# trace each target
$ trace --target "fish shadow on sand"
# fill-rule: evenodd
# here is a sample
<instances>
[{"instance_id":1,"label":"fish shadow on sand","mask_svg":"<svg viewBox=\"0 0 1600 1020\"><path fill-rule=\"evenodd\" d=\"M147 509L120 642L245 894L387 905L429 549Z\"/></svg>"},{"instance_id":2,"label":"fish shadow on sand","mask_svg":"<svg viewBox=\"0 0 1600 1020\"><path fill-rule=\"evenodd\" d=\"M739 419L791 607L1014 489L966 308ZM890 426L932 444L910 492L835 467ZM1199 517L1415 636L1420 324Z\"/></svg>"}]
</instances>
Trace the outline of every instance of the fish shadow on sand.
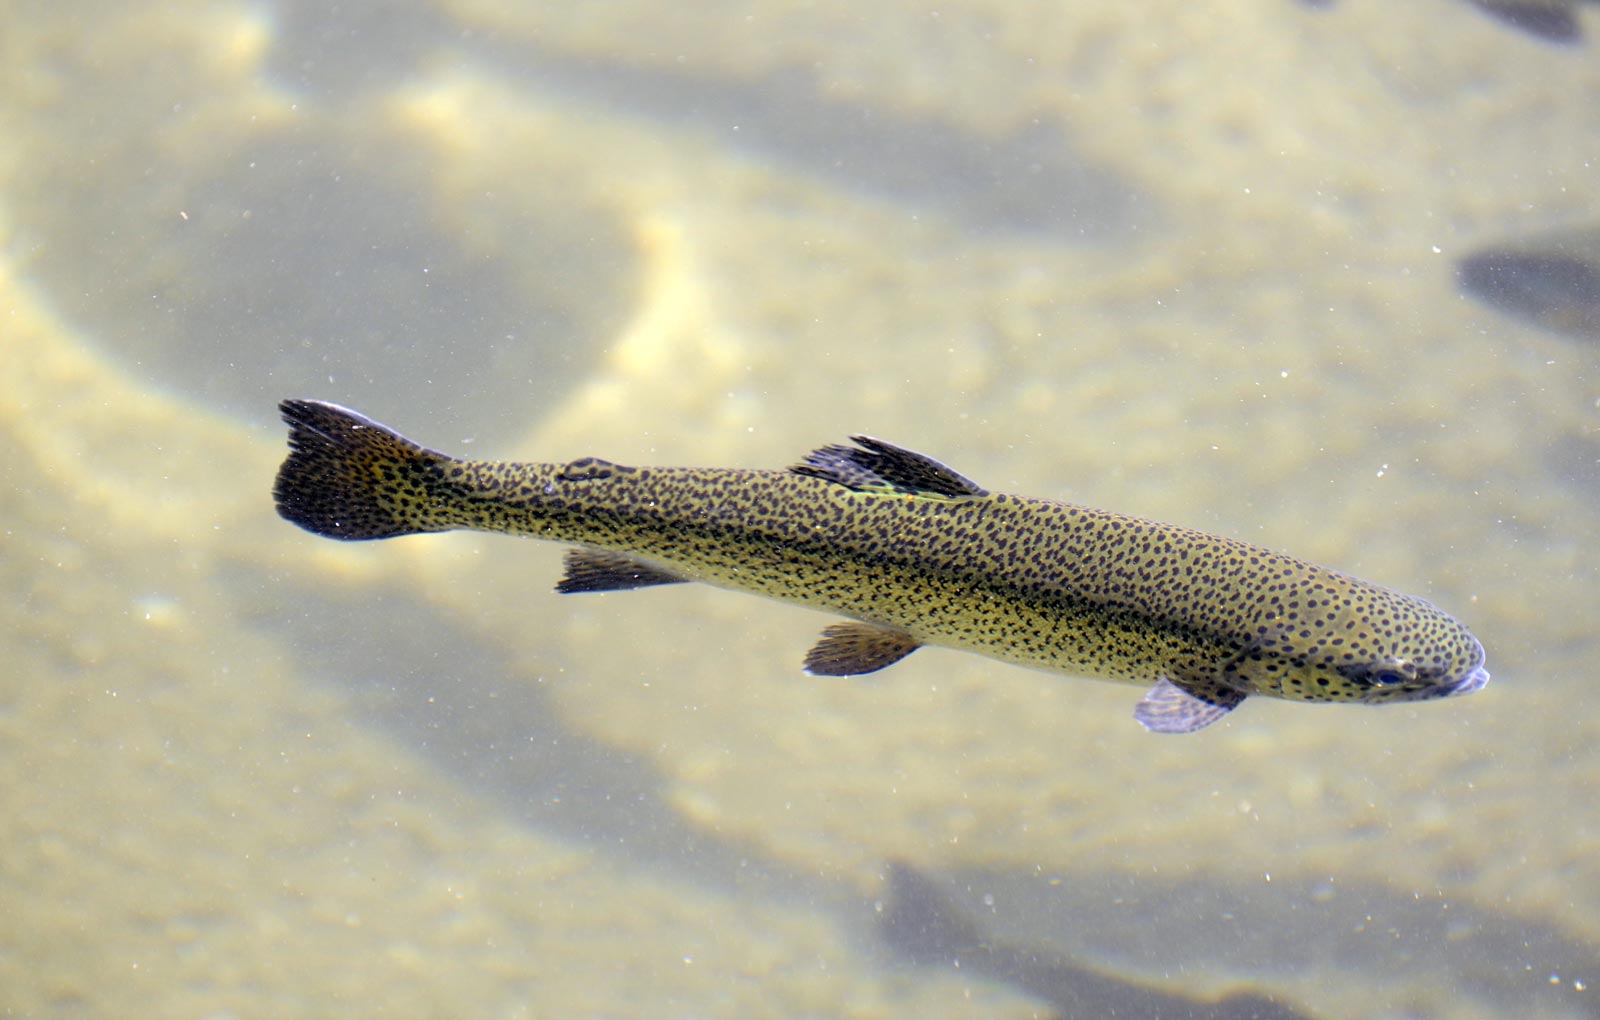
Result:
<instances>
[{"instance_id":1,"label":"fish shadow on sand","mask_svg":"<svg viewBox=\"0 0 1600 1020\"><path fill-rule=\"evenodd\" d=\"M1487 245L1460 259L1457 269L1461 291L1490 308L1513 319L1573 339L1600 343L1600 229L1589 227Z\"/></svg>"},{"instance_id":2,"label":"fish shadow on sand","mask_svg":"<svg viewBox=\"0 0 1600 1020\"><path fill-rule=\"evenodd\" d=\"M1397 987L1432 985L1501 1013L1531 1003L1546 1010L1535 1015L1600 1018L1600 1001L1576 986L1600 987L1599 949L1540 919L1418 898L1406 889L1275 876L1268 896L1255 884L1195 875L1174 881L1063 869L1055 880L1038 872L968 871L933 877L893 864L880 909L843 884L792 871L756 846L706 831L683 818L669 803L663 778L641 757L568 728L536 673L417 595L387 585L348 589L288 585L278 578L272 605L257 606L245 622L281 638L307 682L341 692L354 723L387 734L461 787L538 833L592 849L622 867L666 874L713 894L781 901L835 916L917 965L959 968L974 978L1009 984L1052 1005L1060 1015L1267 1020L1313 1015L1277 996L1277 984L1350 980L1374 997ZM1205 998L1139 975L1159 957L1159 972L1181 971L1216 987L1210 975L1232 974L1242 985L1229 995Z\"/></svg>"},{"instance_id":3,"label":"fish shadow on sand","mask_svg":"<svg viewBox=\"0 0 1600 1020\"><path fill-rule=\"evenodd\" d=\"M562 49L533 33L508 28L488 33L424 7L401 11L355 4L343 9L296 0L280 6L280 32L270 60L277 80L313 95L345 98L405 81L433 60L476 67L515 83L531 101L556 102L576 113L643 124L663 133L695 136L778 172L810 178L841 192L885 204L915 218L945 218L965 233L1093 245L1150 236L1161 226L1162 216L1155 196L1118 169L1092 156L1052 111L987 131L933 111L903 110L870 97L835 98L818 72L802 61L745 74L697 70L692 62L644 62Z\"/></svg>"},{"instance_id":4,"label":"fish shadow on sand","mask_svg":"<svg viewBox=\"0 0 1600 1020\"><path fill-rule=\"evenodd\" d=\"M624 857L629 863L715 884L739 870L751 849L692 827L667 802L663 780L646 759L567 727L540 676L424 599L388 586L352 590L279 584L276 595L284 604L247 622L281 639L305 681L342 693L353 721L387 734L473 794L489 799L509 816L546 835ZM562 668L557 656L549 664L552 674Z\"/></svg>"},{"instance_id":5,"label":"fish shadow on sand","mask_svg":"<svg viewBox=\"0 0 1600 1020\"><path fill-rule=\"evenodd\" d=\"M935 880L901 863L888 864L888 884L880 931L885 942L906 960L921 966L950 968L966 974L1008 984L1050 1005L1053 1016L1066 1020L1083 1017L1135 1017L1147 1020L1313 1020L1310 1016L1272 995L1245 988L1214 998L1187 995L1080 963L1064 954L1033 944L992 938L948 899Z\"/></svg>"},{"instance_id":6,"label":"fish shadow on sand","mask_svg":"<svg viewBox=\"0 0 1600 1020\"><path fill-rule=\"evenodd\" d=\"M1270 887L1199 874L1173 879L1089 872L993 871L966 870L933 876L891 862L877 920L880 937L899 957L920 966L952 968L975 979L1003 982L1050 1005L1058 1018L1120 1016L1172 1020L1254 1020L1337 1015L1310 997L1319 989L1339 989L1339 1010L1364 1015L1481 1015L1600 1018L1600 1003L1591 992L1600 978L1600 949L1545 921L1486 911L1474 904L1372 884L1274 875ZM1183 990L1185 979L1215 989L1228 975L1233 988L1220 995L1199 996ZM1293 1003L1277 990L1294 988Z\"/></svg>"},{"instance_id":7,"label":"fish shadow on sand","mask_svg":"<svg viewBox=\"0 0 1600 1020\"><path fill-rule=\"evenodd\" d=\"M1471 5L1507 27L1513 28L1544 42L1576 45L1584 40L1584 30L1579 9L1584 4L1595 0L1466 0ZM1301 0L1304 6L1319 8L1333 7L1335 0Z\"/></svg>"}]
</instances>

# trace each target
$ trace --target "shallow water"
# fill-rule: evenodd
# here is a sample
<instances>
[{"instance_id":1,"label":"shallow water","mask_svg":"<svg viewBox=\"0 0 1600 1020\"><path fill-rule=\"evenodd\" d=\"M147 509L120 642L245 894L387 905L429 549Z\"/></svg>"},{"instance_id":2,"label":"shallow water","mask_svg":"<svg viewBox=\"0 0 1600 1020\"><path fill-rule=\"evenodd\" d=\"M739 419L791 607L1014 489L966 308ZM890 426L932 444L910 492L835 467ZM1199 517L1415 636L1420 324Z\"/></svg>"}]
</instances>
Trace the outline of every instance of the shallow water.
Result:
<instances>
[{"instance_id":1,"label":"shallow water","mask_svg":"<svg viewBox=\"0 0 1600 1020\"><path fill-rule=\"evenodd\" d=\"M1600 420L1595 347L1504 315L1459 293L1456 265L1483 247L1592 226L1600 134L1594 43L1552 48L1457 3L905 6L538 6L446 0L328 16L311 4L32 5L1 17L0 400L9 612L0 615L1 1013L50 1017L323 1015L1030 1016L1041 1004L999 981L894 960L874 930L888 860L939 876L992 933L1181 993L1252 987L1326 1017L1600 1017L1600 728L1585 710L1593 656ZM927 451L991 488L1093 503L1266 543L1435 600L1480 634L1495 680L1472 698L1369 710L1255 701L1193 738L1153 738L1130 719L1138 692L927 649L866 682L804 677L798 663L827 619L727 593L684 587L558 598L559 550L490 536L439 536L352 547L317 540L277 520L270 501L284 395L338 400L459 455L768 466L858 431Z\"/></svg>"}]
</instances>

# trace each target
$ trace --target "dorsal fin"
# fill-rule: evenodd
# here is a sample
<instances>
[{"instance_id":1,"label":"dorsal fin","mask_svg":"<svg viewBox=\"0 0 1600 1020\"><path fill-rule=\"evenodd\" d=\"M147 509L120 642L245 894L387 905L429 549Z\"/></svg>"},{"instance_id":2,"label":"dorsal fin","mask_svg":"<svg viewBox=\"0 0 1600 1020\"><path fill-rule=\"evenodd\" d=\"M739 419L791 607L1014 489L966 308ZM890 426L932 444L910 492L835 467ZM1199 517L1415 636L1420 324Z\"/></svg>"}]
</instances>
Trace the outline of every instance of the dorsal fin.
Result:
<instances>
[{"instance_id":1,"label":"dorsal fin","mask_svg":"<svg viewBox=\"0 0 1600 1020\"><path fill-rule=\"evenodd\" d=\"M976 483L932 458L868 436L857 435L850 437L855 446L834 444L811 451L803 462L790 468L795 473L828 480L858 491L877 492L897 492L910 495L954 497L983 495L987 492Z\"/></svg>"}]
</instances>

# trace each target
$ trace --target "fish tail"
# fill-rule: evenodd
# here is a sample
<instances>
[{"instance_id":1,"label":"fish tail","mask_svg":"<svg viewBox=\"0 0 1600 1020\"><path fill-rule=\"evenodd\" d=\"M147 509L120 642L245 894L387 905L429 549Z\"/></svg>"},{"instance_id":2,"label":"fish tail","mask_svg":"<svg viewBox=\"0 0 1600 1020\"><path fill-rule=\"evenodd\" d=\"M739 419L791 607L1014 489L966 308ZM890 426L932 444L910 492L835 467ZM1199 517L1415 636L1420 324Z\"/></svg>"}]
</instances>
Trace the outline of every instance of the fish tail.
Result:
<instances>
[{"instance_id":1,"label":"fish tail","mask_svg":"<svg viewBox=\"0 0 1600 1020\"><path fill-rule=\"evenodd\" d=\"M448 517L455 501L441 471L455 459L423 447L360 414L334 404L305 400L284 400L278 409L291 430L287 441L291 451L278 472L273 493L279 515L314 534L353 542L450 529L459 525Z\"/></svg>"}]
</instances>

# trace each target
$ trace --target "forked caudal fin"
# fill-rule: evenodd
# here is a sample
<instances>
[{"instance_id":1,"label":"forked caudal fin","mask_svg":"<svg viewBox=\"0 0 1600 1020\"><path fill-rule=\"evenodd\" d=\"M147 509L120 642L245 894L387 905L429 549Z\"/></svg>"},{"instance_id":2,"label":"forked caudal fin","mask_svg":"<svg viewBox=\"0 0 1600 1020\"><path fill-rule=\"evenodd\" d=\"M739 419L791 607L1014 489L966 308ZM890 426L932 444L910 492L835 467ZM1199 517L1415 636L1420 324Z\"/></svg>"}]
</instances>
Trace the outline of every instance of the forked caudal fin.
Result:
<instances>
[{"instance_id":1,"label":"forked caudal fin","mask_svg":"<svg viewBox=\"0 0 1600 1020\"><path fill-rule=\"evenodd\" d=\"M290 454L279 469L274 489L277 511L285 519L318 535L341 540L365 540L447 529L452 525L437 519L439 468L452 460L447 455L428 450L381 425L338 405L308 400L285 400L279 405L283 419L290 427Z\"/></svg>"}]
</instances>

